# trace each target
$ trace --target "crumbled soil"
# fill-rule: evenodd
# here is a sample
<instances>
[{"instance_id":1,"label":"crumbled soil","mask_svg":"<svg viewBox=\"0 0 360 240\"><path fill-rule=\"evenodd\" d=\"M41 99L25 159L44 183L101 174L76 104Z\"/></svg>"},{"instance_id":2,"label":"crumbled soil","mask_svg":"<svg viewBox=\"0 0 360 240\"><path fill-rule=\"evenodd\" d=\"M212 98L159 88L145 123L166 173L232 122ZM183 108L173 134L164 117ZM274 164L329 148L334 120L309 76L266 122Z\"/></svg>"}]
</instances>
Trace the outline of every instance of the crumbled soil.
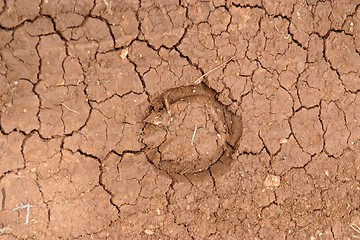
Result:
<instances>
[{"instance_id":1,"label":"crumbled soil","mask_svg":"<svg viewBox=\"0 0 360 240\"><path fill-rule=\"evenodd\" d=\"M0 239L357 239L360 235L360 0L299 1L257 0L168 1L98 0L58 1L44 0L0 0Z\"/></svg>"}]
</instances>

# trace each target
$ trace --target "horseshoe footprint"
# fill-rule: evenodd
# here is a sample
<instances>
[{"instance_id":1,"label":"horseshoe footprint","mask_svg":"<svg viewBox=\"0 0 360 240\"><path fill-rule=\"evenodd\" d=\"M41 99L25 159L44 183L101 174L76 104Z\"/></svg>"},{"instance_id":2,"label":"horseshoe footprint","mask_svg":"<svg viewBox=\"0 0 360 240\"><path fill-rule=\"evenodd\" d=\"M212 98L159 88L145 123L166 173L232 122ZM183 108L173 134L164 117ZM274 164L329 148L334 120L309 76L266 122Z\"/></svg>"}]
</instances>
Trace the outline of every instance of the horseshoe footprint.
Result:
<instances>
[{"instance_id":1,"label":"horseshoe footprint","mask_svg":"<svg viewBox=\"0 0 360 240\"><path fill-rule=\"evenodd\" d=\"M144 121L143 142L146 146L146 155L149 161L158 169L170 175L181 175L190 176L202 172L207 171L218 164L231 161L230 157L237 146L242 133L242 126L241 117L231 112L222 104L216 98L216 92L208 87L203 82L202 84L179 87L168 90L156 98L152 103L153 110Z\"/></svg>"}]
</instances>

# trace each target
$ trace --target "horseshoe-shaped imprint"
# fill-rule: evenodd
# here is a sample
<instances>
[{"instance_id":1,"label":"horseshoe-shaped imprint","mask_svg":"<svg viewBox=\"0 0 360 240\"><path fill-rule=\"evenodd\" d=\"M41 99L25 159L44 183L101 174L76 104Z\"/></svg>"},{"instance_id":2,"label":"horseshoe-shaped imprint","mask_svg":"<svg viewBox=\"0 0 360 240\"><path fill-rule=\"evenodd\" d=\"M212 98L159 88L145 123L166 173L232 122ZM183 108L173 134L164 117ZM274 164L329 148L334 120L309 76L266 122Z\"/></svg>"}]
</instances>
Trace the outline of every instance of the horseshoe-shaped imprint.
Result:
<instances>
[{"instance_id":1,"label":"horseshoe-shaped imprint","mask_svg":"<svg viewBox=\"0 0 360 240\"><path fill-rule=\"evenodd\" d=\"M215 98L217 93L202 83L200 84L175 88L168 90L159 96L153 101L152 105L154 109L144 121L143 142L147 147L146 154L149 161L157 168L167 173L184 175L195 174L207 170L219 161L228 161L234 150L237 146L242 133L242 126L241 117L231 112Z\"/></svg>"}]
</instances>

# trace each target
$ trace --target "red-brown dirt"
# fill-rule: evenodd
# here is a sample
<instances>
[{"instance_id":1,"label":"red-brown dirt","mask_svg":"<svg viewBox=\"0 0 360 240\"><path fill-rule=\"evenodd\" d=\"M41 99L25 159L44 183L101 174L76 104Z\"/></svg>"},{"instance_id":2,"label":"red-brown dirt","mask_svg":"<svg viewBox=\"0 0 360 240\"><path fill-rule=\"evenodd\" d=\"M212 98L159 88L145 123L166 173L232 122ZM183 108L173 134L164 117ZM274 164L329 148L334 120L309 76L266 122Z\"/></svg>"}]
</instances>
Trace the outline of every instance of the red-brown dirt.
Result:
<instances>
[{"instance_id":1,"label":"red-brown dirt","mask_svg":"<svg viewBox=\"0 0 360 240\"><path fill-rule=\"evenodd\" d=\"M0 0L0 239L292 239L360 239L360 0L287 0L208 0L169 0L79 0L75 1L59 0Z\"/></svg>"}]
</instances>

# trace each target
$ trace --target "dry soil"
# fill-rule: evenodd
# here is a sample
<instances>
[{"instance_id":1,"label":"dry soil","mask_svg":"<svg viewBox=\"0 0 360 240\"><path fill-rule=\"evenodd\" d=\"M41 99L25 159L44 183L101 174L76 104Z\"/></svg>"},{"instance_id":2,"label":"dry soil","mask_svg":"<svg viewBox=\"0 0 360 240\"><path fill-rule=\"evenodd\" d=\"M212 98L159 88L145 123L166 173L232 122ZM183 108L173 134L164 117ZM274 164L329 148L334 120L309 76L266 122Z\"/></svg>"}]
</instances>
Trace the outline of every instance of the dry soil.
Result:
<instances>
[{"instance_id":1,"label":"dry soil","mask_svg":"<svg viewBox=\"0 0 360 240\"><path fill-rule=\"evenodd\" d=\"M195 239L312 239L360 239L360 0L177 0L31 0L0 0L0 239Z\"/></svg>"}]
</instances>

